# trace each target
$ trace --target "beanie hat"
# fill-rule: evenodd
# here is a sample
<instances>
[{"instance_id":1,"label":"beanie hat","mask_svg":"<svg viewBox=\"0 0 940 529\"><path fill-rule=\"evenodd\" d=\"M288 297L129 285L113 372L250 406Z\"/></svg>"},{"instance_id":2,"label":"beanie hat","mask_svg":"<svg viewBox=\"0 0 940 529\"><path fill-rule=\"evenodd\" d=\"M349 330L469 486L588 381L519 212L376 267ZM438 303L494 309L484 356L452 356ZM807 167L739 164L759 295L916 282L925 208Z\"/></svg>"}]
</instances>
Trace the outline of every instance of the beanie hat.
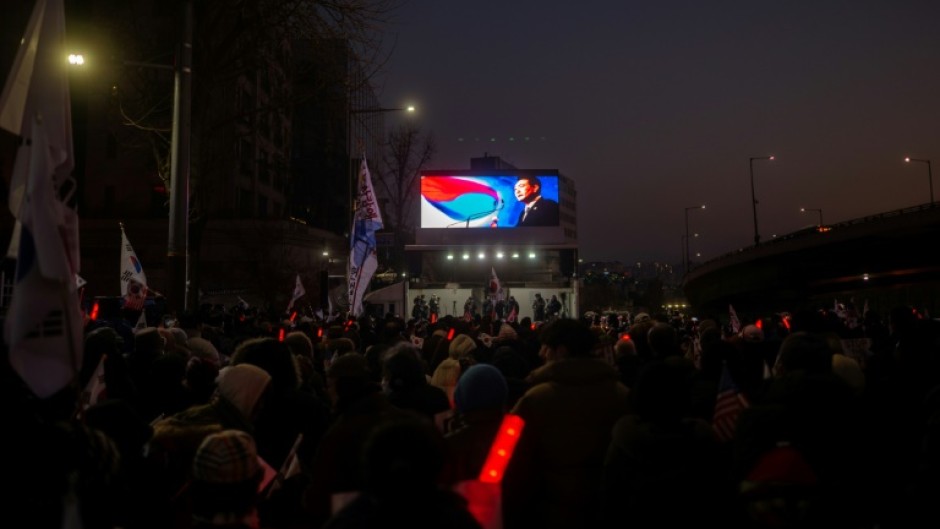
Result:
<instances>
[{"instance_id":1,"label":"beanie hat","mask_svg":"<svg viewBox=\"0 0 940 529\"><path fill-rule=\"evenodd\" d=\"M255 441L248 433L238 430L226 430L208 436L203 440L194 457L192 473L194 479L208 483L225 484L239 483L247 481L259 475L260 467Z\"/></svg>"},{"instance_id":2,"label":"beanie hat","mask_svg":"<svg viewBox=\"0 0 940 529\"><path fill-rule=\"evenodd\" d=\"M220 370L217 382L218 394L235 406L247 419L251 418L259 400L270 383L271 377L264 369L250 364L241 364L232 366L228 366Z\"/></svg>"},{"instance_id":3,"label":"beanie hat","mask_svg":"<svg viewBox=\"0 0 940 529\"><path fill-rule=\"evenodd\" d=\"M221 366L221 360L220 355L216 347L207 339L199 337L194 337L187 340L185 345L190 351L193 357L196 357L217 367Z\"/></svg>"},{"instance_id":4,"label":"beanie hat","mask_svg":"<svg viewBox=\"0 0 940 529\"><path fill-rule=\"evenodd\" d=\"M503 323L500 328L497 337L497 342L514 341L518 339L518 334L512 326L507 323Z\"/></svg>"},{"instance_id":5,"label":"beanie hat","mask_svg":"<svg viewBox=\"0 0 940 529\"><path fill-rule=\"evenodd\" d=\"M508 387L504 376L496 367L486 364L477 364L466 370L458 380L454 395L455 408L462 413L478 410L499 408L505 406L508 394Z\"/></svg>"},{"instance_id":6,"label":"beanie hat","mask_svg":"<svg viewBox=\"0 0 940 529\"><path fill-rule=\"evenodd\" d=\"M636 323L640 323L648 321L651 319L650 315L647 313L639 313L634 317L633 322Z\"/></svg>"},{"instance_id":7,"label":"beanie hat","mask_svg":"<svg viewBox=\"0 0 940 529\"><path fill-rule=\"evenodd\" d=\"M459 334L454 339L449 346L448 353L450 358L458 359L468 357L477 349L477 345L474 339L465 334Z\"/></svg>"}]
</instances>

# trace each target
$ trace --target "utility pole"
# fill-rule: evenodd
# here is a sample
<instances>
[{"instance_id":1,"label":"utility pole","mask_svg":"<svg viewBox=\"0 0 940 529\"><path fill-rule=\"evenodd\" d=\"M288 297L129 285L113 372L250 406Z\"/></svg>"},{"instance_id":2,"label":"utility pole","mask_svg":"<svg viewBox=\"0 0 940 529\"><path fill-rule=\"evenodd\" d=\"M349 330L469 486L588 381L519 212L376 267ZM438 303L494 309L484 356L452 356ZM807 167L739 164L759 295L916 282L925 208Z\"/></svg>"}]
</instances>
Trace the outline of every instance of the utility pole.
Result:
<instances>
[{"instance_id":1,"label":"utility pole","mask_svg":"<svg viewBox=\"0 0 940 529\"><path fill-rule=\"evenodd\" d=\"M190 162L192 61L193 11L192 0L182 0L183 18L181 41L175 70L174 91L174 113L171 143L171 161L169 231L167 252L168 308L179 312L188 309L189 285L189 260L188 241Z\"/></svg>"}]
</instances>

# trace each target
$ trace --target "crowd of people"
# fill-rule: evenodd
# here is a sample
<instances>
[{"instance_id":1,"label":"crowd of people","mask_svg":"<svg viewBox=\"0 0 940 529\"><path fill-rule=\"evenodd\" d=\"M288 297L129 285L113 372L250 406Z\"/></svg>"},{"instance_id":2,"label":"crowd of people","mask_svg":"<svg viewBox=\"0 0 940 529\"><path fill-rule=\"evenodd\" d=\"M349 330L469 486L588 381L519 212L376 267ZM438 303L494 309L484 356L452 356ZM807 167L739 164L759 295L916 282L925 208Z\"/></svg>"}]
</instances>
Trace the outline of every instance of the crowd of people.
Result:
<instances>
[{"instance_id":1,"label":"crowd of people","mask_svg":"<svg viewBox=\"0 0 940 529\"><path fill-rule=\"evenodd\" d=\"M208 307L133 330L136 314L86 325L82 368L71 385L49 399L37 399L5 362L3 388L10 418L8 517L35 527L162 528L533 527L676 527L693 523L737 528L794 527L878 528L932 526L940 519L932 504L940 491L940 322L903 306L883 316L871 312L851 324L825 308L750 320L739 329L720 317L640 313L628 317L506 321L484 317L439 319L387 317L325 322L310 317L289 321L237 308ZM467 483L476 483L506 414L518 416L524 424L495 496L467 494ZM864 339L865 352L848 354L845 342Z\"/></svg>"}]
</instances>

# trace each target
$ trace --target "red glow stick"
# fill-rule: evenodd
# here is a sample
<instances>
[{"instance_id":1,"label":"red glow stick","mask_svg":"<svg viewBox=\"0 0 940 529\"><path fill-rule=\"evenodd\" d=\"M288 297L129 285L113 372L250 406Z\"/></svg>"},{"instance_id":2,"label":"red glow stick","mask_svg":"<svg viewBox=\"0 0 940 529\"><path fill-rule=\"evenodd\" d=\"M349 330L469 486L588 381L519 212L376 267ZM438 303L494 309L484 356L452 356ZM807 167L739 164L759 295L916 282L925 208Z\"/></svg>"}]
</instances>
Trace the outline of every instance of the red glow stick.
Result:
<instances>
[{"instance_id":1,"label":"red glow stick","mask_svg":"<svg viewBox=\"0 0 940 529\"><path fill-rule=\"evenodd\" d=\"M524 421L519 415L506 414L490 449L489 453L478 478L480 482L489 483L498 483L502 480L506 468L511 458L524 426Z\"/></svg>"}]
</instances>

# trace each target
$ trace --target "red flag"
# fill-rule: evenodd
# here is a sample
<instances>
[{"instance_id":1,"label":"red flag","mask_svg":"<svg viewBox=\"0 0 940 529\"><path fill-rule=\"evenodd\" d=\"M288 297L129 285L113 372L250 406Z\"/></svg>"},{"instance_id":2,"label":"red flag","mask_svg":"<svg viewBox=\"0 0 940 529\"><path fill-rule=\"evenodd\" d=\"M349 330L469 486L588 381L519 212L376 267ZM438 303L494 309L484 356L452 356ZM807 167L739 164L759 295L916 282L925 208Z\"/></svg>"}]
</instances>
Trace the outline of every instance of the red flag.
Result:
<instances>
[{"instance_id":1,"label":"red flag","mask_svg":"<svg viewBox=\"0 0 940 529\"><path fill-rule=\"evenodd\" d=\"M719 440L723 442L727 442L733 439L739 414L749 407L749 403L734 382L727 367L723 366L712 422L713 427Z\"/></svg>"}]
</instances>

